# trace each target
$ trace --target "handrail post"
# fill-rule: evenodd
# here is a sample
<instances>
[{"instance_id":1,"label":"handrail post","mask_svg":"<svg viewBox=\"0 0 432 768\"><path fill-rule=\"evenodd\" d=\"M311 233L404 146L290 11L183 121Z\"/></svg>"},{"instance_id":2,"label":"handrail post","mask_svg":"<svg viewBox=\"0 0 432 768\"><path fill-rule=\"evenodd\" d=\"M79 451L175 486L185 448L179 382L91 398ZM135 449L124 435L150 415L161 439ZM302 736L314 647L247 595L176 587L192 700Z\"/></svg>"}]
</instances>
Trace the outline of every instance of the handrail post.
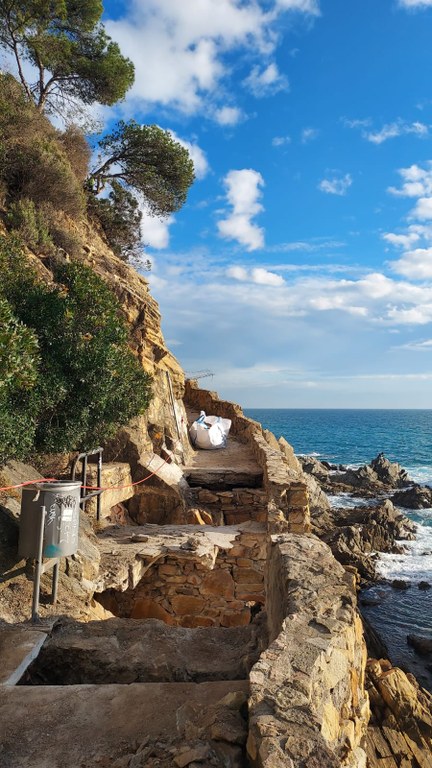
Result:
<instances>
[{"instance_id":1,"label":"handrail post","mask_svg":"<svg viewBox=\"0 0 432 768\"><path fill-rule=\"evenodd\" d=\"M97 484L98 488L102 488L102 450L100 449L98 453L97 476ZM97 505L96 518L98 522L100 520L101 506L101 492L99 492L97 496Z\"/></svg>"},{"instance_id":2,"label":"handrail post","mask_svg":"<svg viewBox=\"0 0 432 768\"><path fill-rule=\"evenodd\" d=\"M32 611L32 622L34 623L39 621L39 605L40 585L40 581L42 569L43 549L44 530L45 526L46 510L45 506L41 506L41 514L38 547L38 553L36 563L33 588Z\"/></svg>"}]
</instances>

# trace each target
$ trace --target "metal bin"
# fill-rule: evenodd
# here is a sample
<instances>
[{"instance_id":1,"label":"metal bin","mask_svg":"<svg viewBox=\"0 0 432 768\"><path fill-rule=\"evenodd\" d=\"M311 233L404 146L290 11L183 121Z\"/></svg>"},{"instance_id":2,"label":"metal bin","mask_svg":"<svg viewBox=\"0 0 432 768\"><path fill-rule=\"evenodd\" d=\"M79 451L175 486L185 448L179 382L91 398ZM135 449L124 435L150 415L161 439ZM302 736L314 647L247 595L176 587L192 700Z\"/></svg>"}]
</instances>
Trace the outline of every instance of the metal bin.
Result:
<instances>
[{"instance_id":1,"label":"metal bin","mask_svg":"<svg viewBox=\"0 0 432 768\"><path fill-rule=\"evenodd\" d=\"M23 488L21 507L19 542L19 555L23 558L38 558L42 508L45 507L45 515L42 556L46 558L58 558L72 555L77 552L78 545L80 498L81 482L65 481L46 482L38 483Z\"/></svg>"}]
</instances>

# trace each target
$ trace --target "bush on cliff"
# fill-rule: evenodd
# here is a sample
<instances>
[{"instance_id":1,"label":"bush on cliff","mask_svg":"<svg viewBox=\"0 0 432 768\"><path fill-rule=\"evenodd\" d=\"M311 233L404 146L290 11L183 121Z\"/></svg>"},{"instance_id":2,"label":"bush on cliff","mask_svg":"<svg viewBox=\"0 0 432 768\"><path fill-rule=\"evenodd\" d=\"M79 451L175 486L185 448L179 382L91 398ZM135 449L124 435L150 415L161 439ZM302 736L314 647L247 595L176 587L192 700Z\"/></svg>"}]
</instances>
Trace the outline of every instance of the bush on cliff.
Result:
<instances>
[{"instance_id":1,"label":"bush on cliff","mask_svg":"<svg viewBox=\"0 0 432 768\"><path fill-rule=\"evenodd\" d=\"M88 197L88 211L90 216L98 221L109 244L114 253L125 261L139 259L142 254L141 232L140 225L142 217L138 201L131 192L114 180L109 196L104 198L99 198L90 193Z\"/></svg>"},{"instance_id":2,"label":"bush on cliff","mask_svg":"<svg viewBox=\"0 0 432 768\"><path fill-rule=\"evenodd\" d=\"M0 317L0 327L4 339L19 328L17 354L21 353L24 342L29 348L32 376L23 379L18 365L10 369L7 397L0 400L0 443L4 440L7 447L0 460L27 455L33 450L58 452L92 448L113 435L118 427L145 410L151 397L150 380L127 345L127 327L120 315L117 300L106 285L91 269L80 263L58 264L54 269L55 285L49 286L38 280L15 239L8 237L0 240L0 270L4 278L0 291L4 313ZM8 435L12 431L7 413L15 414L15 400L23 394L24 382L27 390L18 426L21 437L14 442ZM23 448L23 435L27 436Z\"/></svg>"},{"instance_id":3,"label":"bush on cliff","mask_svg":"<svg viewBox=\"0 0 432 768\"><path fill-rule=\"evenodd\" d=\"M0 387L0 464L4 463L9 457L22 458L30 451L34 443L36 423L33 411L35 386L38 379L38 370L40 359L37 338L34 332L16 319L9 304L4 298L0 297L0 364L1 368Z\"/></svg>"}]
</instances>

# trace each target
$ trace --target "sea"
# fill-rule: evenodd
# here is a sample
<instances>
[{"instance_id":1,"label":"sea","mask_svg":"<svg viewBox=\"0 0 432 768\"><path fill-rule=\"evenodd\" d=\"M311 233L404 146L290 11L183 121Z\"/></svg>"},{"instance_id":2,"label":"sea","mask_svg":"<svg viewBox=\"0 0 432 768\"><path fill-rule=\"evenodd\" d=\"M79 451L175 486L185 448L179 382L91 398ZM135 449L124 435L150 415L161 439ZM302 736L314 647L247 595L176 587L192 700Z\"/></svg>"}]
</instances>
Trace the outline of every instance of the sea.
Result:
<instances>
[{"instance_id":1,"label":"sea","mask_svg":"<svg viewBox=\"0 0 432 768\"><path fill-rule=\"evenodd\" d=\"M341 464L355 468L368 463L382 451L390 461L396 461L406 469L411 479L417 483L432 486L432 410L354 409L244 409L245 414L273 432L278 439L282 435L293 447L296 455L308 455L336 464ZM417 634L432 640L432 589L422 591L417 586L422 580L432 584L432 509L415 510L400 509L417 524L416 541L402 542L406 550L402 555L380 554L378 561L379 582L362 593L360 599L376 605L362 605L362 612L386 644L390 658L394 664L414 673L423 685L432 691L432 660L419 656L407 643L407 634ZM347 494L329 497L331 504L338 507L351 507L360 505ZM402 591L393 589L390 582L396 578L409 582L409 589Z\"/></svg>"}]
</instances>

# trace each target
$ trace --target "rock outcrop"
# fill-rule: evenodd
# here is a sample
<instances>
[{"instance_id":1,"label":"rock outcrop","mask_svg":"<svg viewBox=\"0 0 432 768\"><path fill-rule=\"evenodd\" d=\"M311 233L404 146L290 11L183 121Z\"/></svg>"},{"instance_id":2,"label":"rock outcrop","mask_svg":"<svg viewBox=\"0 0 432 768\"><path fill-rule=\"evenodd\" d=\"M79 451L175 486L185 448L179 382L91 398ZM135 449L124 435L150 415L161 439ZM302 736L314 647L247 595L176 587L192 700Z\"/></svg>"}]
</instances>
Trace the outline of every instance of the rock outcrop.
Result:
<instances>
[{"instance_id":1,"label":"rock outcrop","mask_svg":"<svg viewBox=\"0 0 432 768\"><path fill-rule=\"evenodd\" d=\"M355 495L366 497L397 489L407 488L413 484L405 470L397 463L390 462L381 452L368 465L364 465L356 469L339 465L332 465L326 462L319 462L315 457L300 457L300 461L305 472L313 476L327 493L351 492Z\"/></svg>"},{"instance_id":2,"label":"rock outcrop","mask_svg":"<svg viewBox=\"0 0 432 768\"><path fill-rule=\"evenodd\" d=\"M419 509L432 508L432 489L426 486L413 485L413 486L405 490L398 492L391 496L391 499L394 504L409 509Z\"/></svg>"},{"instance_id":3,"label":"rock outcrop","mask_svg":"<svg viewBox=\"0 0 432 768\"><path fill-rule=\"evenodd\" d=\"M403 551L397 541L402 540L411 540L415 538L416 525L395 509L391 501L387 500L375 507L360 507L353 509L335 509L331 515L332 527L322 534L322 538L329 544L336 559L341 563L355 566L359 571L362 577L370 579L375 578L374 552L386 552L399 553Z\"/></svg>"},{"instance_id":4,"label":"rock outcrop","mask_svg":"<svg viewBox=\"0 0 432 768\"><path fill-rule=\"evenodd\" d=\"M393 667L389 661L370 659L367 666L367 684L372 716L367 738L368 768L412 768L430 768L432 749L432 696L420 687L413 676Z\"/></svg>"}]
</instances>

